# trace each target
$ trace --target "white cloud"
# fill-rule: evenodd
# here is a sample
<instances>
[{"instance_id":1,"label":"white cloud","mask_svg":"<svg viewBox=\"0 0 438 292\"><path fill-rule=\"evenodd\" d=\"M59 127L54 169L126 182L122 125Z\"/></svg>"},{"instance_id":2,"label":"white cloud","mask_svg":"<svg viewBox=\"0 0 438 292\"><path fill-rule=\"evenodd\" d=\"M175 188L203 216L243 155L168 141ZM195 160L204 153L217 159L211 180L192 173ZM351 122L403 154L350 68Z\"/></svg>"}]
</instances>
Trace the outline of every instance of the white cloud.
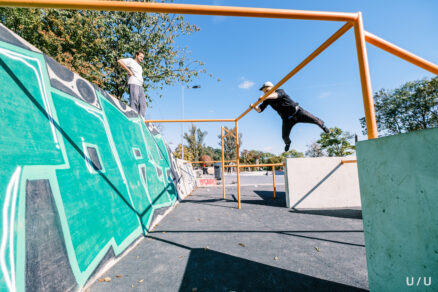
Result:
<instances>
[{"instance_id":1,"label":"white cloud","mask_svg":"<svg viewBox=\"0 0 438 292\"><path fill-rule=\"evenodd\" d=\"M242 89L249 89L253 86L254 86L255 83L251 81L245 80L237 86Z\"/></svg>"},{"instance_id":2,"label":"white cloud","mask_svg":"<svg viewBox=\"0 0 438 292\"><path fill-rule=\"evenodd\" d=\"M331 92L323 92L317 97L320 99L326 98L327 97L331 95Z\"/></svg>"},{"instance_id":3,"label":"white cloud","mask_svg":"<svg viewBox=\"0 0 438 292\"><path fill-rule=\"evenodd\" d=\"M274 150L273 149L273 147L271 146L266 146L268 147L264 147L263 150L267 152Z\"/></svg>"}]
</instances>

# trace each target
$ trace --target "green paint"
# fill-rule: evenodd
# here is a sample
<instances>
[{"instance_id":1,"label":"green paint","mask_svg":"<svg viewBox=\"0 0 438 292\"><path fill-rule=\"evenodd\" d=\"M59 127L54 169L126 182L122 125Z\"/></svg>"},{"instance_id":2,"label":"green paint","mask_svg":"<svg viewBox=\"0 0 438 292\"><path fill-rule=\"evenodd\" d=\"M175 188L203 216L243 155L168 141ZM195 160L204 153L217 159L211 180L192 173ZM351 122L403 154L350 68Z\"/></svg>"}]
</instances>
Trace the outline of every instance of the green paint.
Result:
<instances>
[{"instance_id":1,"label":"green paint","mask_svg":"<svg viewBox=\"0 0 438 292\"><path fill-rule=\"evenodd\" d=\"M163 137L159 134L153 135L140 118L128 118L101 94L96 91L102 110L52 87L51 86L44 57L40 54L28 51L0 41L0 91L4 97L0 105L1 116L0 125L0 146L2 150L2 158L0 162L0 201L2 221L0 228L1 240L5 241L3 268L0 272L0 291L7 290L6 277L15 276L16 291L24 291L26 286L26 181L44 179L49 181L61 226L61 232L67 252L66 256L79 287L84 286L111 247L118 256L143 233L148 232L155 209L173 206L177 200L177 189L168 173L172 166ZM95 147L103 170L95 170L87 163L88 155L86 146ZM20 175L17 181L16 204L12 204L14 192L7 192L8 185L12 185L11 178L19 166ZM10 245L9 234L11 223L13 227L13 244ZM134 148L142 152L140 157L134 156ZM8 259L13 247L13 263ZM10 270L13 264L16 271ZM146 178L142 177L144 168Z\"/></svg>"},{"instance_id":2,"label":"green paint","mask_svg":"<svg viewBox=\"0 0 438 292\"><path fill-rule=\"evenodd\" d=\"M359 142L357 149L358 167L363 215L370 291L437 291L438 287L438 154L437 150L438 140L438 128ZM428 284L429 276L432 281L431 286L424 286L424 276ZM407 286L407 278L411 284L413 276L415 281L413 286ZM420 285L416 286L421 276Z\"/></svg>"}]
</instances>

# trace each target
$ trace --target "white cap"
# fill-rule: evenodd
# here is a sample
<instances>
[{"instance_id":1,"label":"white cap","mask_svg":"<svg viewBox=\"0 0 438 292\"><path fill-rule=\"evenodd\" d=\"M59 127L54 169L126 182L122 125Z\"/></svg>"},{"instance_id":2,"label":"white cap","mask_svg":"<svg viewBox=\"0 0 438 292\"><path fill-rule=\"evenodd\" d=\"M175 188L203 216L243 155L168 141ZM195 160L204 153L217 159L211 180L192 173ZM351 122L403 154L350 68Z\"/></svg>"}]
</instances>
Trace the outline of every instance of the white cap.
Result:
<instances>
[{"instance_id":1,"label":"white cap","mask_svg":"<svg viewBox=\"0 0 438 292\"><path fill-rule=\"evenodd\" d=\"M274 86L272 82L268 81L266 81L259 90L263 90L263 88L268 87L273 87Z\"/></svg>"}]
</instances>

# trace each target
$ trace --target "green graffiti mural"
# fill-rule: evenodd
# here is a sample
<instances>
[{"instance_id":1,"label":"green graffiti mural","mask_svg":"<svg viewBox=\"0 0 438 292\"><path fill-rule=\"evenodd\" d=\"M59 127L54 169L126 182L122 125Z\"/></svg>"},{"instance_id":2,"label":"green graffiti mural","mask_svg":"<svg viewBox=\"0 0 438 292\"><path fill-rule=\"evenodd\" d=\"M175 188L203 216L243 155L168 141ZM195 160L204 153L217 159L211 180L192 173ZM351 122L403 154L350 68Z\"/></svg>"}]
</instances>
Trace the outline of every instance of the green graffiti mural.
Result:
<instances>
[{"instance_id":1,"label":"green graffiti mural","mask_svg":"<svg viewBox=\"0 0 438 292\"><path fill-rule=\"evenodd\" d=\"M0 143L1 150L0 171L0 204L2 211L0 254L0 291L51 290L70 290L83 287L94 273L110 259L118 256L138 238L147 233L155 217L161 214L196 187L192 168L173 157L162 136L153 125L146 125L140 117L124 104L80 77L66 69L0 24L0 90L2 99L0 103L1 120Z\"/></svg>"}]
</instances>

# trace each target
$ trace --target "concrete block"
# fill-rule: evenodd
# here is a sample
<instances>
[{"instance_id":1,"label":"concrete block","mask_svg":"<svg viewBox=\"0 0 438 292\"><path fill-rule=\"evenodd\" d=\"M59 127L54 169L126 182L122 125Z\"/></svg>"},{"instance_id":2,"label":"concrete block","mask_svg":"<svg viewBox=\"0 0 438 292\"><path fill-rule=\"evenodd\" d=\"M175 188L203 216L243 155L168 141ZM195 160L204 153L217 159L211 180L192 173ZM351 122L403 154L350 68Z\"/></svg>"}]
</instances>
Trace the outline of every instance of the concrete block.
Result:
<instances>
[{"instance_id":1,"label":"concrete block","mask_svg":"<svg viewBox=\"0 0 438 292\"><path fill-rule=\"evenodd\" d=\"M309 208L323 209L330 208L340 208L361 207L357 169L356 163L341 164L341 160L352 160L356 157L320 157L318 158L291 158L286 160L285 184L286 194L286 204L288 208L302 209Z\"/></svg>"},{"instance_id":2,"label":"concrete block","mask_svg":"<svg viewBox=\"0 0 438 292\"><path fill-rule=\"evenodd\" d=\"M359 142L357 146L360 185L369 283L370 291L438 291L438 156L437 152L438 138L438 128L387 137Z\"/></svg>"}]
</instances>

